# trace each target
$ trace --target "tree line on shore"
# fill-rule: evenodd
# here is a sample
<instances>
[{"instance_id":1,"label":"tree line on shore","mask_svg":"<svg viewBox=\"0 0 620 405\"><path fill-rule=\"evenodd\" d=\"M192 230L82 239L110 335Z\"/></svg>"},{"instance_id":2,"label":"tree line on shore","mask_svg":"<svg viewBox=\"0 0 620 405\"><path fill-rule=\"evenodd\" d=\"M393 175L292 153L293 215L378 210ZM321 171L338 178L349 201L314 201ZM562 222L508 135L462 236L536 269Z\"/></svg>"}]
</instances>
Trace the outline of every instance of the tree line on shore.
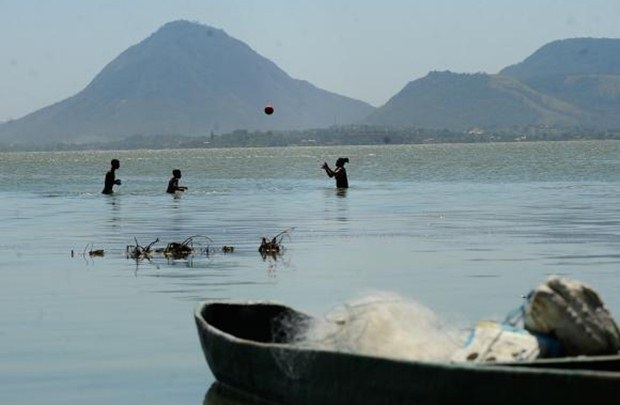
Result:
<instances>
[{"instance_id":1,"label":"tree line on shore","mask_svg":"<svg viewBox=\"0 0 620 405\"><path fill-rule=\"evenodd\" d=\"M59 143L43 145L12 145L0 144L0 151L37 151L159 149L257 147L310 146L403 144L509 142L586 140L620 140L620 129L610 130L597 130L585 128L563 128L543 126L515 127L486 129L476 128L461 132L446 130L415 128L416 127L403 128L357 125L338 126L322 129L287 131L255 131L239 130L219 135L213 133L202 136L188 136L181 134L147 135L134 135L117 141L82 143Z\"/></svg>"}]
</instances>

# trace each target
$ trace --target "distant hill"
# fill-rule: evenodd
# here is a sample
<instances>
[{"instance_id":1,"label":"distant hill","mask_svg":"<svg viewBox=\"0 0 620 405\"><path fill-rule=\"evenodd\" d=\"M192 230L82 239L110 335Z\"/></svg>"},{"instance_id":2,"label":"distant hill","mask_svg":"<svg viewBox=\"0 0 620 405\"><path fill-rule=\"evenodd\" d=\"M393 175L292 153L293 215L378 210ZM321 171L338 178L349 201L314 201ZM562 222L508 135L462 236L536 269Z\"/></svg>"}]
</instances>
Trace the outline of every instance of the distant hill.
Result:
<instances>
[{"instance_id":1,"label":"distant hill","mask_svg":"<svg viewBox=\"0 0 620 405\"><path fill-rule=\"evenodd\" d=\"M500 74L516 78L534 89L575 105L587 112L591 119L584 123L589 126L600 127L620 127L620 39L611 39L578 38L551 42L538 50L522 62L503 69Z\"/></svg>"},{"instance_id":2,"label":"distant hill","mask_svg":"<svg viewBox=\"0 0 620 405\"><path fill-rule=\"evenodd\" d=\"M555 41L543 46L522 62L503 69L500 74L514 77L526 83L537 77L562 75L620 75L620 39L598 38L575 38Z\"/></svg>"},{"instance_id":3,"label":"distant hill","mask_svg":"<svg viewBox=\"0 0 620 405\"><path fill-rule=\"evenodd\" d=\"M258 130L307 129L354 123L375 109L366 103L322 90L305 81L293 79L269 60L258 54L245 44L227 35L224 31L199 24L185 21L176 21L167 24L142 42L129 48L106 66L85 89L72 97L0 126L0 141L23 143L86 142L112 140L134 135L160 135L164 134L205 135L212 132L221 133L238 129ZM277 111L269 117L263 113L263 105L273 103Z\"/></svg>"},{"instance_id":4,"label":"distant hill","mask_svg":"<svg viewBox=\"0 0 620 405\"><path fill-rule=\"evenodd\" d=\"M475 127L503 127L515 125L534 125L539 124L572 126L577 125L582 114L578 109L571 105L536 91L509 76L491 75L482 73L472 74L458 74L450 72L432 72L425 77L409 83L383 106L369 115L365 122L372 125L416 126L424 128L463 130Z\"/></svg>"},{"instance_id":5,"label":"distant hill","mask_svg":"<svg viewBox=\"0 0 620 405\"><path fill-rule=\"evenodd\" d=\"M0 143L49 144L61 142L100 144L131 136L165 136L200 136L230 132L235 130L268 131L316 129L351 124L390 127L413 127L437 130L466 131L473 128L488 129L530 127L580 128L586 130L620 129L620 39L577 38L555 41L545 45L521 62L503 69L499 74L435 72L409 83L378 110L363 102L322 90L305 81L293 79L273 63L221 30L185 21L176 21L167 24L142 42L128 49L107 65L84 90L72 97L11 122L0 125ZM262 112L265 103L273 103L277 111L269 117Z\"/></svg>"},{"instance_id":6,"label":"distant hill","mask_svg":"<svg viewBox=\"0 0 620 405\"><path fill-rule=\"evenodd\" d=\"M421 79L411 82L383 106L370 114L365 123L376 125L392 125L463 130L474 127L488 128L493 127L545 125L561 127L620 128L620 39L604 39L578 38L552 42L544 46L520 63L503 69L498 75L478 74L458 74L447 72L433 72Z\"/></svg>"}]
</instances>

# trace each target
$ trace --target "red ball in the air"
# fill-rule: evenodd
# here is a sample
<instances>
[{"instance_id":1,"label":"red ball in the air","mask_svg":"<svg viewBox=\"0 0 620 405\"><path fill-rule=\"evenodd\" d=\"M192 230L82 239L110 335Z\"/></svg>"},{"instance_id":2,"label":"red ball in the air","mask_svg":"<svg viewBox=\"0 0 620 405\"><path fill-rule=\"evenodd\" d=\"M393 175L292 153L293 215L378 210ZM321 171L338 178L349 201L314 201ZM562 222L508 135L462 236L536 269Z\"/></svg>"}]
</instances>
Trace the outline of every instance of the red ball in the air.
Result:
<instances>
[{"instance_id":1,"label":"red ball in the air","mask_svg":"<svg viewBox=\"0 0 620 405\"><path fill-rule=\"evenodd\" d=\"M269 104L267 104L264 108L264 110L265 114L269 115L273 114L274 110L274 109L273 105Z\"/></svg>"}]
</instances>

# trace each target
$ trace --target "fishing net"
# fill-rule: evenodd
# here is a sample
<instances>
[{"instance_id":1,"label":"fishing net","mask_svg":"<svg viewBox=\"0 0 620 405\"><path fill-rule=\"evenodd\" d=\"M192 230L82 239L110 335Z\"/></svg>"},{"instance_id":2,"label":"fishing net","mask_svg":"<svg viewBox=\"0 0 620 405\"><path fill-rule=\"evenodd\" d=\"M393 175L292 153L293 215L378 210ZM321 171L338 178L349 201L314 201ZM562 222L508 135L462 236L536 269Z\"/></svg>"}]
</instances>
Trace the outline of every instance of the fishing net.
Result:
<instances>
[{"instance_id":1,"label":"fishing net","mask_svg":"<svg viewBox=\"0 0 620 405\"><path fill-rule=\"evenodd\" d=\"M453 328L449 328L429 309L415 302L406 300L394 294L379 294L346 303L330 311L322 318L303 320L296 319L289 322L282 322L278 333L285 335L288 342L300 348L334 351L406 360L442 361L449 360L453 352L461 345L460 332ZM302 355L297 353L296 358L280 359L286 363L296 363L284 366L289 368L301 367L300 361L311 361L310 358L298 358ZM301 349L300 353L308 352Z\"/></svg>"}]
</instances>

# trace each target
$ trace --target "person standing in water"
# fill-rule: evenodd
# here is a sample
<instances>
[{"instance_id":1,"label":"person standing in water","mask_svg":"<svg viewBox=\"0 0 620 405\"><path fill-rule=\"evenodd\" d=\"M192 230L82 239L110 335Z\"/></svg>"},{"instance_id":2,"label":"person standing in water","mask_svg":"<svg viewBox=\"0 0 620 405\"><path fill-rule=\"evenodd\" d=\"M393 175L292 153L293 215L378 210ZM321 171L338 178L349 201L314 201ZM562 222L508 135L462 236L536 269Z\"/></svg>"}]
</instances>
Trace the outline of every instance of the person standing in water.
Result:
<instances>
[{"instance_id":1,"label":"person standing in water","mask_svg":"<svg viewBox=\"0 0 620 405\"><path fill-rule=\"evenodd\" d=\"M187 187L183 186L179 186L179 180L181 179L182 175L181 171L178 169L174 169L172 172L173 176L172 177L169 181L168 186L166 192L172 194L173 194L177 191L184 191L188 189Z\"/></svg>"},{"instance_id":2,"label":"person standing in water","mask_svg":"<svg viewBox=\"0 0 620 405\"><path fill-rule=\"evenodd\" d=\"M120 163L118 159L111 159L111 169L107 172L105 177L104 188L102 192L104 194L113 194L113 185L121 185L121 180L115 178L115 170L120 169Z\"/></svg>"},{"instance_id":3,"label":"person standing in water","mask_svg":"<svg viewBox=\"0 0 620 405\"><path fill-rule=\"evenodd\" d=\"M344 165L349 162L349 159L345 157L341 157L337 159L335 165L335 169L333 170L328 166L325 161L322 166L326 173L330 177L335 177L336 181L336 188L348 188L348 180L346 172Z\"/></svg>"}]
</instances>

